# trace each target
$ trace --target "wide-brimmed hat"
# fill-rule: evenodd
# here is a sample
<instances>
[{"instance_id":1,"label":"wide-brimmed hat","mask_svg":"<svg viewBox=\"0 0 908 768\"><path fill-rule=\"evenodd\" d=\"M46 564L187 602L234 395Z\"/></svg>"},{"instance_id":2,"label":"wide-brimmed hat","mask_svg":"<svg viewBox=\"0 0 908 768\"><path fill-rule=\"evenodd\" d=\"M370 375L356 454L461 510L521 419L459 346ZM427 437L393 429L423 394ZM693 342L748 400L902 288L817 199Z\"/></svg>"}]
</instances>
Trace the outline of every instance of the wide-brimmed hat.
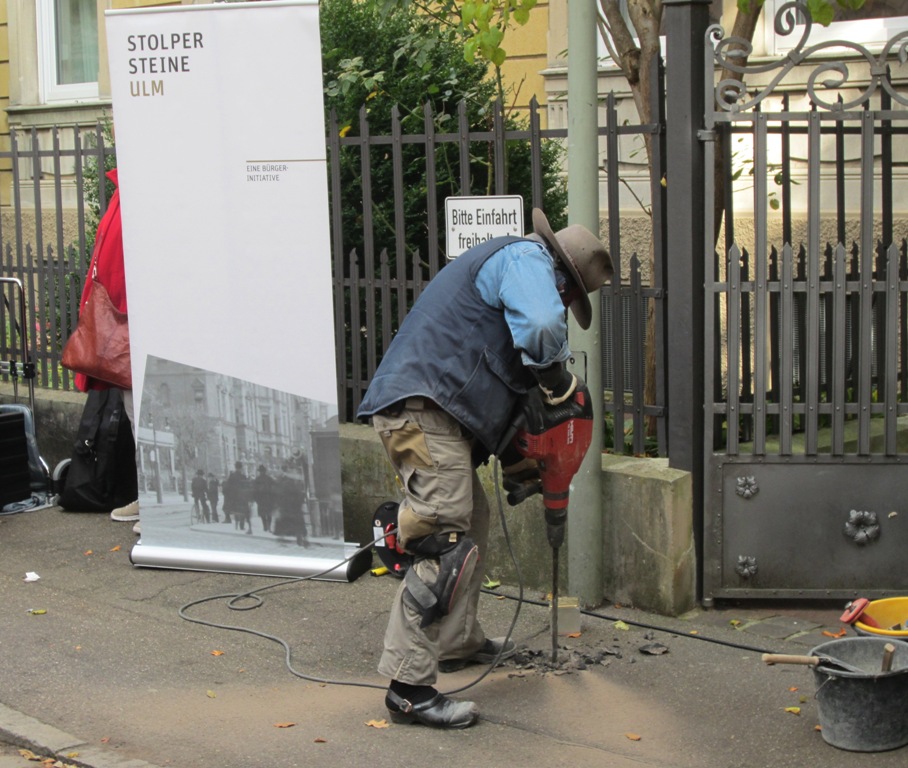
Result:
<instances>
[{"instance_id":1,"label":"wide-brimmed hat","mask_svg":"<svg viewBox=\"0 0 908 768\"><path fill-rule=\"evenodd\" d=\"M592 318L592 306L588 294L597 290L612 278L613 272L612 262L608 252L598 237L581 225L572 225L554 233L544 213L535 207L532 211L532 221L534 230L565 266L582 291L572 302L570 307L579 325L585 330L589 328Z\"/></svg>"}]
</instances>

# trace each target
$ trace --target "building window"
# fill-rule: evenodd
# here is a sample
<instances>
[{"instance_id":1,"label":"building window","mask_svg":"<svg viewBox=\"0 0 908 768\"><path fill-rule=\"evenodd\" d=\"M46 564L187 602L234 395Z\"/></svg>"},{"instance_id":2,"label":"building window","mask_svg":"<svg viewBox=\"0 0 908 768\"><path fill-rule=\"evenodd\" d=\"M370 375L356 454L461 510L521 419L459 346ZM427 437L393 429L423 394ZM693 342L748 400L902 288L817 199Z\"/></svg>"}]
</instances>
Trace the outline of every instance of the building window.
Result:
<instances>
[{"instance_id":1,"label":"building window","mask_svg":"<svg viewBox=\"0 0 908 768\"><path fill-rule=\"evenodd\" d=\"M814 22L807 44L814 45L840 40L859 44L876 51L898 33L908 30L908 0L867 0L860 9L846 10L833 2L832 6L835 12L834 20L826 27ZM769 54L783 55L789 52L800 42L804 28L803 22L797 24L791 33L783 36L776 33L774 22L776 12L785 4L785 0L766 0L764 11L764 33L766 49ZM844 46L843 51L850 50Z\"/></svg>"},{"instance_id":2,"label":"building window","mask_svg":"<svg viewBox=\"0 0 908 768\"><path fill-rule=\"evenodd\" d=\"M98 98L98 76L99 60L97 0L38 0L37 5L38 40L42 99L45 103L57 101L70 101Z\"/></svg>"}]
</instances>

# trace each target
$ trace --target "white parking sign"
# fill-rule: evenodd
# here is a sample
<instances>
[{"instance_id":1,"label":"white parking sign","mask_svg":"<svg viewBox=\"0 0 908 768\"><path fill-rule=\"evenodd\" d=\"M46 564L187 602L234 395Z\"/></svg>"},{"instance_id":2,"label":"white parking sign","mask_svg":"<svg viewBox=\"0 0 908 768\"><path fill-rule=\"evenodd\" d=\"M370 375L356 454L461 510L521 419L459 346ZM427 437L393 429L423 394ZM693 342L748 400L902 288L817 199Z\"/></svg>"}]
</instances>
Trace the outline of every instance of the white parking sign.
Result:
<instances>
[{"instance_id":1,"label":"white parking sign","mask_svg":"<svg viewBox=\"0 0 908 768\"><path fill-rule=\"evenodd\" d=\"M521 195L513 196L486 196L448 197L445 202L446 218L446 237L447 259L453 259L470 248L495 237L508 235L523 236L523 201Z\"/></svg>"}]
</instances>

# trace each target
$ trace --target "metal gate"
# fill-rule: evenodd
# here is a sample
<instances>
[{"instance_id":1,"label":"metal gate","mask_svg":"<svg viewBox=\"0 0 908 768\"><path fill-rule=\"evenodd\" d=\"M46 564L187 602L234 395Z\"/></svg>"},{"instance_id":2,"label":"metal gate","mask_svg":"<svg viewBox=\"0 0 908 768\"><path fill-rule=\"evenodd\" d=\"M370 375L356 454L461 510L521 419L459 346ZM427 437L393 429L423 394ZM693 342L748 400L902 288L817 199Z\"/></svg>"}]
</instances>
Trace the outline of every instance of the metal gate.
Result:
<instances>
[{"instance_id":1,"label":"metal gate","mask_svg":"<svg viewBox=\"0 0 908 768\"><path fill-rule=\"evenodd\" d=\"M785 4L775 21L801 40L784 59L757 65L742 64L746 42L726 37L714 26L707 35L707 90L704 141L707 198L704 212L706 233L717 232L716 246L705 253L705 453L703 598L764 597L876 597L908 591L908 244L908 178L903 170L908 154L908 66L903 66L908 35L894 37L878 55L845 40L807 46L811 23L801 2Z\"/></svg>"}]
</instances>

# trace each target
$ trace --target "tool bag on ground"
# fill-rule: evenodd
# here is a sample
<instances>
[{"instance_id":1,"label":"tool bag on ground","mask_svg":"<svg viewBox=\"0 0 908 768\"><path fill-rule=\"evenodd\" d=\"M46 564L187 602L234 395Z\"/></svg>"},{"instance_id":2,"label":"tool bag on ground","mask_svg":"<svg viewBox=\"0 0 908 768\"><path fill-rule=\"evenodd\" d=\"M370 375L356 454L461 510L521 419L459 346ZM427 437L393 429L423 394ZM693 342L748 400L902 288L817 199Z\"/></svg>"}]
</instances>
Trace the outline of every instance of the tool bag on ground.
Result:
<instances>
[{"instance_id":1,"label":"tool bag on ground","mask_svg":"<svg viewBox=\"0 0 908 768\"><path fill-rule=\"evenodd\" d=\"M138 496L135 447L129 422L124 410L122 394L119 389L90 390L82 415L69 468L63 481L59 504L67 511L97 511L106 512L136 500Z\"/></svg>"}]
</instances>

